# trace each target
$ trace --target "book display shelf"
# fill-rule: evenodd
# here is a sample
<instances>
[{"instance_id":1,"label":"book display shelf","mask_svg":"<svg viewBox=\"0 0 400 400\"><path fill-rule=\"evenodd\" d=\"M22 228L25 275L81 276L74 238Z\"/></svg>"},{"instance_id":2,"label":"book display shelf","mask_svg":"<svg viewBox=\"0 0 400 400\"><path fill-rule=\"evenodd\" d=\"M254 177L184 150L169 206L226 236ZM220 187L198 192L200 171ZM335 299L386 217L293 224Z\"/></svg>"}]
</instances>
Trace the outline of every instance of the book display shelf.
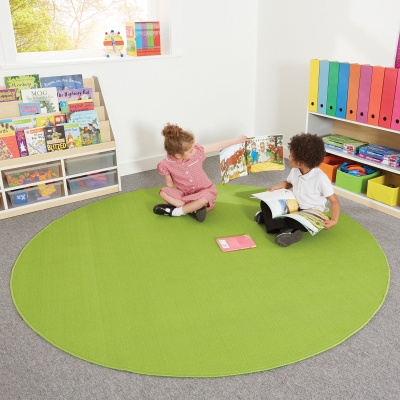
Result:
<instances>
[{"instance_id":1,"label":"book display shelf","mask_svg":"<svg viewBox=\"0 0 400 400\"><path fill-rule=\"evenodd\" d=\"M101 135L101 143L41 154L15 158L0 161L0 219L7 218L27 213L108 194L117 192L121 190L120 178L117 167L116 148L114 137L97 77L84 78L84 88L92 88L95 109L98 114L99 124ZM0 103L0 119L19 117L18 101Z\"/></svg>"},{"instance_id":2,"label":"book display shelf","mask_svg":"<svg viewBox=\"0 0 400 400\"><path fill-rule=\"evenodd\" d=\"M343 119L323 114L308 111L307 115L306 132L323 136L331 134L337 134L349 137L370 143L374 143L393 148L400 148L400 132L395 130L387 129L377 126L373 126L355 121ZM335 192L337 194L372 208L396 217L400 219L400 209L399 205L391 206L368 197L363 193L355 193L335 185ZM330 148L326 148L327 153L339 156L348 160L355 161L361 164L369 165L379 170L383 173L391 173L400 176L400 168L392 167L371 161L357 156L334 150Z\"/></svg>"}]
</instances>

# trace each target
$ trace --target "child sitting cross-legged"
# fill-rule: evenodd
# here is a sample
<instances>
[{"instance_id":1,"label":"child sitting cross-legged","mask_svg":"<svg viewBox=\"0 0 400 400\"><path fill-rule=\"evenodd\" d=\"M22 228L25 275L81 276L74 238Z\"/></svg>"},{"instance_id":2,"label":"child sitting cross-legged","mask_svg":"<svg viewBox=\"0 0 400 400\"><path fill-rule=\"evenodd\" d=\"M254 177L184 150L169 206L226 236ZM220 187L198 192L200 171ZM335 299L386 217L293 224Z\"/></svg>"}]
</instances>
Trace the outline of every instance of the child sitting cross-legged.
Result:
<instances>
[{"instance_id":1,"label":"child sitting cross-legged","mask_svg":"<svg viewBox=\"0 0 400 400\"><path fill-rule=\"evenodd\" d=\"M299 210L315 209L323 212L327 211L327 202L330 201L331 211L331 218L324 221L324 229L329 229L336 225L338 221L340 212L340 204L329 179L322 170L318 168L325 155L325 148L322 139L316 135L303 133L293 136L288 145L290 153L289 158L289 163L292 168L286 180L271 187L268 191L273 191L279 189L291 189L299 205ZM296 220L287 217L273 219L271 211L267 204L261 200L261 211L257 212L254 218L257 223L265 224L267 233L271 233L277 234L275 241L280 247L286 247L302 239L302 232L307 232L306 228Z\"/></svg>"}]
</instances>

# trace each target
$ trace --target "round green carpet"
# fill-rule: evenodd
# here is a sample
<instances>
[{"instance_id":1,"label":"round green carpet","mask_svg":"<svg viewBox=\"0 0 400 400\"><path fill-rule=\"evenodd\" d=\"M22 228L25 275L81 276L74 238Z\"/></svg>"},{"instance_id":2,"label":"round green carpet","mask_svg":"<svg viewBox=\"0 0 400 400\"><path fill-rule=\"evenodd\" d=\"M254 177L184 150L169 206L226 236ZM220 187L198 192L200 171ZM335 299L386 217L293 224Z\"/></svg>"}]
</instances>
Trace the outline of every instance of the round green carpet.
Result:
<instances>
[{"instance_id":1,"label":"round green carpet","mask_svg":"<svg viewBox=\"0 0 400 400\"><path fill-rule=\"evenodd\" d=\"M274 243L274 235L266 235L264 228L253 221L253 215L258 209L258 201L249 197L262 189L248 186L220 185L216 208L208 213L205 223L199 223L190 216L173 218L154 215L151 208L159 201L157 188L137 191L112 197L87 205L53 222L28 243L20 255L14 267L11 280L11 291L16 308L29 326L45 339L64 351L82 359L111 368L152 375L190 377L217 377L265 370L296 362L336 346L365 325L383 304L389 285L389 269L385 255L371 234L348 216L342 215L339 223L334 229L314 235L304 234L302 241L287 248L281 248ZM216 244L216 238L249 233L258 247L224 254Z\"/></svg>"}]
</instances>

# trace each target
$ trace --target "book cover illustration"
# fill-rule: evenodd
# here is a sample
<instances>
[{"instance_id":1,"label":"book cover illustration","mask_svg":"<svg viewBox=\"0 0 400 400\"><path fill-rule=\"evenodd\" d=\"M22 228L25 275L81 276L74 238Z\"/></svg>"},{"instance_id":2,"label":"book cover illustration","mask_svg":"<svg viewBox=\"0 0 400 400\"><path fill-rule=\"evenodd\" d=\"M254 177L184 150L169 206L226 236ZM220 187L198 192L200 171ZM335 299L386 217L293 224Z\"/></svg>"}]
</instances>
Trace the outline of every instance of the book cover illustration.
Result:
<instances>
[{"instance_id":1,"label":"book cover illustration","mask_svg":"<svg viewBox=\"0 0 400 400\"><path fill-rule=\"evenodd\" d=\"M68 117L68 122L73 123L78 123L80 128L80 133L82 142L82 146L84 146L101 143L101 135L99 125L98 115L96 110L90 110L88 111L82 111L73 113Z\"/></svg>"},{"instance_id":2,"label":"book cover illustration","mask_svg":"<svg viewBox=\"0 0 400 400\"><path fill-rule=\"evenodd\" d=\"M19 118L14 118L13 120L15 131L19 130L28 129L36 127L36 122L35 118L30 116L25 116L27 117Z\"/></svg>"},{"instance_id":3,"label":"book cover illustration","mask_svg":"<svg viewBox=\"0 0 400 400\"><path fill-rule=\"evenodd\" d=\"M22 95L22 99L24 103L29 102L40 102L41 106L41 114L50 113L54 113L59 111L59 106L57 94L57 89L54 87L48 87L50 88L29 89L25 89L21 90Z\"/></svg>"},{"instance_id":4,"label":"book cover illustration","mask_svg":"<svg viewBox=\"0 0 400 400\"><path fill-rule=\"evenodd\" d=\"M126 22L126 52L128 56L137 56L136 40L135 27L135 22Z\"/></svg>"},{"instance_id":5,"label":"book cover illustration","mask_svg":"<svg viewBox=\"0 0 400 400\"><path fill-rule=\"evenodd\" d=\"M244 235L234 236L230 237L220 238L216 239L217 243L223 252L227 252L245 249L254 248L256 247L256 245L248 233Z\"/></svg>"},{"instance_id":6,"label":"book cover illustration","mask_svg":"<svg viewBox=\"0 0 400 400\"><path fill-rule=\"evenodd\" d=\"M283 135L274 135L272 136L260 136L249 138L244 142L230 146L220 152L220 167L222 179L222 183L227 183L232 180L242 176L246 176L251 173L255 173L265 171L284 170L283 141Z\"/></svg>"},{"instance_id":7,"label":"book cover illustration","mask_svg":"<svg viewBox=\"0 0 400 400\"><path fill-rule=\"evenodd\" d=\"M324 221L330 218L324 212L314 209L299 210L299 205L292 191L285 189L280 189L278 190L261 192L253 194L252 197L257 198L265 202L270 207L272 215L272 218L283 218L285 217L295 219L305 227L311 235L314 235L323 229L324 229Z\"/></svg>"},{"instance_id":8,"label":"book cover illustration","mask_svg":"<svg viewBox=\"0 0 400 400\"><path fill-rule=\"evenodd\" d=\"M8 76L4 77L5 84L6 88L15 88L17 97L18 100L22 100L22 95L21 91L25 89L33 89L40 88L40 82L38 74L34 74L30 75Z\"/></svg>"},{"instance_id":9,"label":"book cover illustration","mask_svg":"<svg viewBox=\"0 0 400 400\"><path fill-rule=\"evenodd\" d=\"M44 133L44 127L38 127L36 128L26 129L24 132L27 146L29 155L32 156L32 155L41 154L47 153L46 143Z\"/></svg>"},{"instance_id":10,"label":"book cover illustration","mask_svg":"<svg viewBox=\"0 0 400 400\"><path fill-rule=\"evenodd\" d=\"M41 88L48 88L53 87L60 91L64 90L73 89L81 89L84 87L83 82L83 78L81 74L74 75L66 75L58 76L40 77Z\"/></svg>"},{"instance_id":11,"label":"book cover illustration","mask_svg":"<svg viewBox=\"0 0 400 400\"><path fill-rule=\"evenodd\" d=\"M41 114L41 103L39 102L31 102L27 103L20 103L18 104L20 116L31 115Z\"/></svg>"},{"instance_id":12,"label":"book cover illustration","mask_svg":"<svg viewBox=\"0 0 400 400\"><path fill-rule=\"evenodd\" d=\"M3 158L8 154L12 156L8 158L17 158L20 156L15 136L15 128L14 124L13 119L4 119L0 121L0 137L8 149L9 151L4 150Z\"/></svg>"},{"instance_id":13,"label":"book cover illustration","mask_svg":"<svg viewBox=\"0 0 400 400\"><path fill-rule=\"evenodd\" d=\"M72 149L70 148L82 147L82 141L80 132L80 128L78 123L67 123L63 125L64 127L65 136L67 145L67 148Z\"/></svg>"},{"instance_id":14,"label":"book cover illustration","mask_svg":"<svg viewBox=\"0 0 400 400\"><path fill-rule=\"evenodd\" d=\"M15 88L10 88L8 89L0 89L0 102L6 102L19 100L17 98L17 92Z\"/></svg>"},{"instance_id":15,"label":"book cover illustration","mask_svg":"<svg viewBox=\"0 0 400 400\"><path fill-rule=\"evenodd\" d=\"M63 125L59 125L55 126L43 127L46 144L47 152L53 152L67 149L64 127Z\"/></svg>"},{"instance_id":16,"label":"book cover illustration","mask_svg":"<svg viewBox=\"0 0 400 400\"><path fill-rule=\"evenodd\" d=\"M13 156L10 150L5 142L0 138L0 160L4 160L13 158Z\"/></svg>"},{"instance_id":17,"label":"book cover illustration","mask_svg":"<svg viewBox=\"0 0 400 400\"><path fill-rule=\"evenodd\" d=\"M15 135L19 152L20 156L20 157L24 157L29 156L29 154L25 136L24 129L20 129L22 130L17 130L15 131Z\"/></svg>"},{"instance_id":18,"label":"book cover illustration","mask_svg":"<svg viewBox=\"0 0 400 400\"><path fill-rule=\"evenodd\" d=\"M65 114L60 114L58 115L54 115L54 121L56 125L63 124L65 124L67 121L67 115Z\"/></svg>"},{"instance_id":19,"label":"book cover illustration","mask_svg":"<svg viewBox=\"0 0 400 400\"><path fill-rule=\"evenodd\" d=\"M54 115L42 115L36 117L36 126L39 127L44 127L55 126L55 119Z\"/></svg>"},{"instance_id":20,"label":"book cover illustration","mask_svg":"<svg viewBox=\"0 0 400 400\"><path fill-rule=\"evenodd\" d=\"M57 94L59 101L60 102L64 101L65 102L76 100L86 100L93 99L93 92L92 88L82 88L80 89L73 89L59 90L58 89Z\"/></svg>"},{"instance_id":21,"label":"book cover illustration","mask_svg":"<svg viewBox=\"0 0 400 400\"><path fill-rule=\"evenodd\" d=\"M78 112L79 111L83 111L94 110L94 105L93 100L87 99L89 100L78 100L68 101L67 104L68 109L68 113Z\"/></svg>"}]
</instances>

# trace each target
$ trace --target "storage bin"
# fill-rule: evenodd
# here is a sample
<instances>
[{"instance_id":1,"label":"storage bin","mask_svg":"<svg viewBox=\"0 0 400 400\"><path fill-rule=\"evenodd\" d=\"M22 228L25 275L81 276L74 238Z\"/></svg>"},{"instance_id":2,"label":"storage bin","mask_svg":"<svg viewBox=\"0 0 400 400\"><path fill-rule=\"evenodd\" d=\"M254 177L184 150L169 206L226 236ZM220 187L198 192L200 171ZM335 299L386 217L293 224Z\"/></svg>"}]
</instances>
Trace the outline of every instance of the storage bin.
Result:
<instances>
[{"instance_id":1,"label":"storage bin","mask_svg":"<svg viewBox=\"0 0 400 400\"><path fill-rule=\"evenodd\" d=\"M400 203L400 175L397 175L388 173L384 175L368 180L367 193L367 197L389 205L394 206Z\"/></svg>"},{"instance_id":2,"label":"storage bin","mask_svg":"<svg viewBox=\"0 0 400 400\"><path fill-rule=\"evenodd\" d=\"M38 202L44 201L55 198L61 197L61 182L54 182L56 183L51 183L39 185L25 189L18 190L12 191L7 192L13 207L20 206Z\"/></svg>"},{"instance_id":3,"label":"storage bin","mask_svg":"<svg viewBox=\"0 0 400 400\"><path fill-rule=\"evenodd\" d=\"M8 170L4 171L4 175L10 187L23 185L28 184L34 184L38 182L54 179L59 177L60 173L60 163L53 163L51 164L44 164L29 168L17 169Z\"/></svg>"},{"instance_id":4,"label":"storage bin","mask_svg":"<svg viewBox=\"0 0 400 400\"><path fill-rule=\"evenodd\" d=\"M362 176L356 176L343 172L338 169L336 173L336 186L337 186L350 191L354 193L366 193L367 189L368 180L376 177L380 175L380 171L379 170L371 174Z\"/></svg>"},{"instance_id":5,"label":"storage bin","mask_svg":"<svg viewBox=\"0 0 400 400\"><path fill-rule=\"evenodd\" d=\"M111 152L107 152L94 155L66 159L65 163L66 175L73 175L96 170L113 167L116 166L115 150Z\"/></svg>"},{"instance_id":6,"label":"storage bin","mask_svg":"<svg viewBox=\"0 0 400 400\"><path fill-rule=\"evenodd\" d=\"M331 181L331 182L335 182L336 178L336 172L339 166L344 163L346 159L339 156L333 155L329 155L325 157L324 158L323 162L319 165L319 167L328 177Z\"/></svg>"},{"instance_id":7,"label":"storage bin","mask_svg":"<svg viewBox=\"0 0 400 400\"><path fill-rule=\"evenodd\" d=\"M67 179L67 183L70 191L73 194L79 193L87 191L105 187L110 186L117 184L117 177L116 170L106 172L94 174L81 177Z\"/></svg>"}]
</instances>

